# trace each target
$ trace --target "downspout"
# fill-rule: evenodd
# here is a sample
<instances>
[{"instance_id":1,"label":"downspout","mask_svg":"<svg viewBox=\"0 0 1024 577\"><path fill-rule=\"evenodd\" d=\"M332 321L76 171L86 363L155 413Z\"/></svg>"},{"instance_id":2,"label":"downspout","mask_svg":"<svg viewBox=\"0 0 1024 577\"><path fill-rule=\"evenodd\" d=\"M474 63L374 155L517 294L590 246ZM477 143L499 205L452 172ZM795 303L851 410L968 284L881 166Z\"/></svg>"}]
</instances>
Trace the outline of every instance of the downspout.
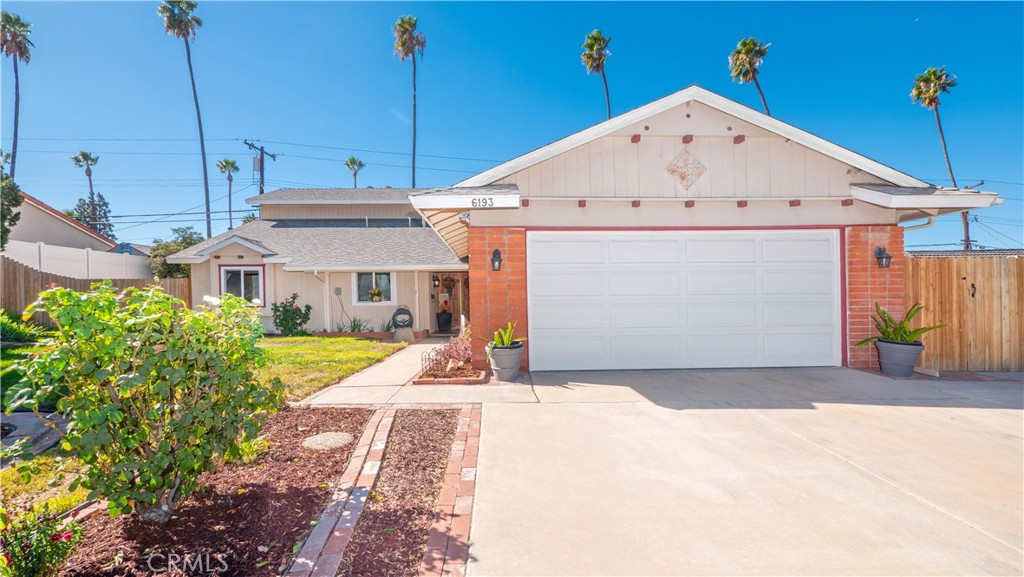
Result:
<instances>
[{"instance_id":1,"label":"downspout","mask_svg":"<svg viewBox=\"0 0 1024 577\"><path fill-rule=\"evenodd\" d=\"M313 276L322 283L324 287L323 291L324 331L328 333L330 324L329 313L329 290L325 273L325 278L321 279L318 270L314 268Z\"/></svg>"},{"instance_id":2,"label":"downspout","mask_svg":"<svg viewBox=\"0 0 1024 577\"><path fill-rule=\"evenodd\" d=\"M904 232L908 231L925 229L930 227L935 224L936 216L929 216L926 222L922 224L904 227Z\"/></svg>"}]
</instances>

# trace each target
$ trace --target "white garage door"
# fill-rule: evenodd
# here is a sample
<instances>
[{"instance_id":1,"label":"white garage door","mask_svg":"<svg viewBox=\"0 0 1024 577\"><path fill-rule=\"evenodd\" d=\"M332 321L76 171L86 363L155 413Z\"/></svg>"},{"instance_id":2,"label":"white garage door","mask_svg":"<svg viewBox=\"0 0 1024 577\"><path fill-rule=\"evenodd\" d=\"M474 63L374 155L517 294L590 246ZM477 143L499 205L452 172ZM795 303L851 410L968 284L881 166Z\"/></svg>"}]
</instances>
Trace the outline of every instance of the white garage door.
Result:
<instances>
[{"instance_id":1,"label":"white garage door","mask_svg":"<svg viewBox=\"0 0 1024 577\"><path fill-rule=\"evenodd\" d=\"M531 370L687 368L803 366L835 366L840 364L840 287L837 231L639 232L528 232L528 270L530 362Z\"/></svg>"}]
</instances>

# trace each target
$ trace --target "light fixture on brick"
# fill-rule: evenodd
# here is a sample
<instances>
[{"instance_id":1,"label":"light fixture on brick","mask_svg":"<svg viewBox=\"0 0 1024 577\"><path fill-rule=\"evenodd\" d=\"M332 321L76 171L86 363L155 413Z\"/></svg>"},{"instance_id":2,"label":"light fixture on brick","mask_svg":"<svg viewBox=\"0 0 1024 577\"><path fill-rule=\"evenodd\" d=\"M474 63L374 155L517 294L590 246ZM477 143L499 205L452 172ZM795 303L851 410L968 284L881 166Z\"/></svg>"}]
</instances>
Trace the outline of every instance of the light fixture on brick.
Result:
<instances>
[{"instance_id":1,"label":"light fixture on brick","mask_svg":"<svg viewBox=\"0 0 1024 577\"><path fill-rule=\"evenodd\" d=\"M492 253L492 257L491 262L493 271L501 271L502 258L500 249L495 249Z\"/></svg>"},{"instance_id":2,"label":"light fixture on brick","mask_svg":"<svg viewBox=\"0 0 1024 577\"><path fill-rule=\"evenodd\" d=\"M886 251L885 247L877 247L875 251L875 257L877 261L879 268L889 268L891 261L891 255Z\"/></svg>"}]
</instances>

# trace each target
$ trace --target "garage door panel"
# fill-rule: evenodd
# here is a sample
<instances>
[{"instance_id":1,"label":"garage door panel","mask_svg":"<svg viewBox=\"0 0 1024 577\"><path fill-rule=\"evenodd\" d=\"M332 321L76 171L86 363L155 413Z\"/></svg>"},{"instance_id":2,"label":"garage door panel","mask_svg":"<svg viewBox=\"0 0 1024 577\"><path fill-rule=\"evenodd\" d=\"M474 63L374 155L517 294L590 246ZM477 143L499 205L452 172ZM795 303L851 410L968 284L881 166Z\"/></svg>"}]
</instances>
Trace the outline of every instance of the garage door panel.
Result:
<instances>
[{"instance_id":1,"label":"garage door panel","mask_svg":"<svg viewBox=\"0 0 1024 577\"><path fill-rule=\"evenodd\" d=\"M658 241L652 240L630 241L621 241L611 240L608 245L609 263L614 264L652 263L677 264L681 262L681 246L679 240L670 240Z\"/></svg>"},{"instance_id":2,"label":"garage door panel","mask_svg":"<svg viewBox=\"0 0 1024 577\"><path fill-rule=\"evenodd\" d=\"M527 254L530 327L530 363L533 370L753 367L786 366L834 366L840 362L841 331L838 233L820 231L654 232L565 232L531 231L527 233Z\"/></svg>"},{"instance_id":3,"label":"garage door panel","mask_svg":"<svg viewBox=\"0 0 1024 577\"><path fill-rule=\"evenodd\" d=\"M753 295L757 293L757 273L752 270L693 270L686 272L686 294L691 295Z\"/></svg>"},{"instance_id":4,"label":"garage door panel","mask_svg":"<svg viewBox=\"0 0 1024 577\"><path fill-rule=\"evenodd\" d=\"M738 327L751 326L751 319L756 319L758 306L756 302L689 302L686 307L687 315L686 326L692 328L730 326Z\"/></svg>"},{"instance_id":5,"label":"garage door panel","mask_svg":"<svg viewBox=\"0 0 1024 577\"><path fill-rule=\"evenodd\" d=\"M814 270L800 269L766 270L763 274L763 293L767 295L829 295L834 292L833 275L831 271L823 268Z\"/></svg>"},{"instance_id":6,"label":"garage door panel","mask_svg":"<svg viewBox=\"0 0 1024 577\"><path fill-rule=\"evenodd\" d=\"M630 298L642 296L677 296L680 292L681 283L680 274L674 270L646 270L635 272L609 272L609 295Z\"/></svg>"}]
</instances>

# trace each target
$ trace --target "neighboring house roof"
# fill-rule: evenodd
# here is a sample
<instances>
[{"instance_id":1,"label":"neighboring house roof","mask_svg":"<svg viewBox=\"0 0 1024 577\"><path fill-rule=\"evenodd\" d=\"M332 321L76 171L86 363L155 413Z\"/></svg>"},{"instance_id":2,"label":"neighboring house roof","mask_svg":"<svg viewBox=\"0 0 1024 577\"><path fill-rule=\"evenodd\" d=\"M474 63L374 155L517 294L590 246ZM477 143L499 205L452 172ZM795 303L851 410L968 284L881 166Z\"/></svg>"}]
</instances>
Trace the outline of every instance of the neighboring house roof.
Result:
<instances>
[{"instance_id":1,"label":"neighboring house roof","mask_svg":"<svg viewBox=\"0 0 1024 577\"><path fill-rule=\"evenodd\" d=\"M367 227L351 220L256 220L214 237L168 257L168 262L179 264L206 262L214 252L234 244L245 246L263 255L266 263L283 263L285 270L325 271L342 270L465 270L468 266L459 260L431 228L423 227Z\"/></svg>"},{"instance_id":2,"label":"neighboring house roof","mask_svg":"<svg viewBox=\"0 0 1024 577\"><path fill-rule=\"evenodd\" d=\"M696 101L833 158L898 186L909 187L927 187L931 185L876 161L825 140L810 133L695 85L684 89L523 155L460 182L453 186L478 186L492 184L512 174L673 108L692 101Z\"/></svg>"},{"instance_id":3,"label":"neighboring house roof","mask_svg":"<svg viewBox=\"0 0 1024 577\"><path fill-rule=\"evenodd\" d=\"M25 202L34 206L60 221L64 224L75 228L95 238L100 241L108 244L112 247L117 246L117 242L94 230L74 219L69 217L62 212L45 203L37 198L24 192L21 192Z\"/></svg>"},{"instance_id":4,"label":"neighboring house roof","mask_svg":"<svg viewBox=\"0 0 1024 577\"><path fill-rule=\"evenodd\" d=\"M246 203L254 205L269 204L406 204L410 194L428 189L374 188L284 188L247 198Z\"/></svg>"},{"instance_id":5,"label":"neighboring house roof","mask_svg":"<svg viewBox=\"0 0 1024 577\"><path fill-rule=\"evenodd\" d=\"M941 257L996 257L1000 256L1013 257L1020 257L1024 256L1024 249L976 249L971 251L957 250L936 250L914 251L907 251L907 254L916 258Z\"/></svg>"}]
</instances>

